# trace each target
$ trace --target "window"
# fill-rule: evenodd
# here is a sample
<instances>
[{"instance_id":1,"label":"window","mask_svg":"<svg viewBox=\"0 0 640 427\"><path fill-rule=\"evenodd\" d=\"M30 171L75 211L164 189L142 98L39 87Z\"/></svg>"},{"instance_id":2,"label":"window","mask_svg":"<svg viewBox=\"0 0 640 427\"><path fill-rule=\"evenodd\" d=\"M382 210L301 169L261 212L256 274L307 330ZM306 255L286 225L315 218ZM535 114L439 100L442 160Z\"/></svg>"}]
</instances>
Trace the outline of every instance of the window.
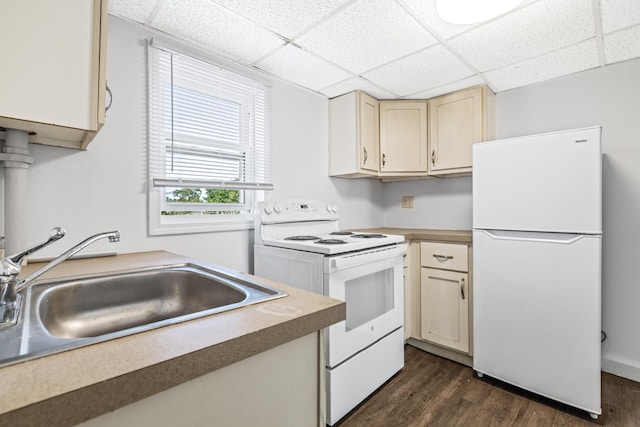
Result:
<instances>
[{"instance_id":1,"label":"window","mask_svg":"<svg viewBox=\"0 0 640 427\"><path fill-rule=\"evenodd\" d=\"M153 235L252 228L251 208L257 200L263 197L263 191L272 189L270 147L270 88L264 83L219 67L208 62L158 45L152 41L148 42L149 72L149 233Z\"/></svg>"}]
</instances>

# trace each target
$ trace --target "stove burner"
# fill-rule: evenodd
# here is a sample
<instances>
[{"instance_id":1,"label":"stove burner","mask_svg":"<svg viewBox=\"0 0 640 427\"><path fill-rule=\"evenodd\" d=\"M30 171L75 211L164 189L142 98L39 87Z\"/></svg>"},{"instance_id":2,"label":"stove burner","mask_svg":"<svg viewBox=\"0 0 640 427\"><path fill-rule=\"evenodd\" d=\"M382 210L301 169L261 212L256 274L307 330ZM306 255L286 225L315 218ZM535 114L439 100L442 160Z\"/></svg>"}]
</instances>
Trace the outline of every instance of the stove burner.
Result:
<instances>
[{"instance_id":1,"label":"stove burner","mask_svg":"<svg viewBox=\"0 0 640 427\"><path fill-rule=\"evenodd\" d=\"M348 231L336 231L329 234L332 235L351 235L355 233Z\"/></svg>"},{"instance_id":2,"label":"stove burner","mask_svg":"<svg viewBox=\"0 0 640 427\"><path fill-rule=\"evenodd\" d=\"M314 236L302 235L298 235L300 236L293 236L287 237L283 240L298 241L303 241L316 240L320 240L320 237Z\"/></svg>"},{"instance_id":3,"label":"stove burner","mask_svg":"<svg viewBox=\"0 0 640 427\"><path fill-rule=\"evenodd\" d=\"M330 245L341 244L346 244L347 242L343 240L337 239L322 239L315 242L313 243L320 244L326 244Z\"/></svg>"},{"instance_id":4,"label":"stove burner","mask_svg":"<svg viewBox=\"0 0 640 427\"><path fill-rule=\"evenodd\" d=\"M387 236L383 234L355 234L350 237L355 238L366 239L373 238L386 238Z\"/></svg>"}]
</instances>

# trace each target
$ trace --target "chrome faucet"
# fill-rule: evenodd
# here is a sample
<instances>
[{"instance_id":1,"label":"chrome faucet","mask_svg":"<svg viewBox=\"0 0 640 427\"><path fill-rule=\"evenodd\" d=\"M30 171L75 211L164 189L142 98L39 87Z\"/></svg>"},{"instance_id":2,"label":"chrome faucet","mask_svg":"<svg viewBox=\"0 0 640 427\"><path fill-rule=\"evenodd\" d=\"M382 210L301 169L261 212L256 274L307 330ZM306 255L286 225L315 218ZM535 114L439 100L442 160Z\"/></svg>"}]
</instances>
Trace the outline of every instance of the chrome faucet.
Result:
<instances>
[{"instance_id":1,"label":"chrome faucet","mask_svg":"<svg viewBox=\"0 0 640 427\"><path fill-rule=\"evenodd\" d=\"M118 231L100 233L86 239L54 259L22 280L17 279L21 269L21 264L24 259L35 252L64 237L66 233L62 227L57 227L52 230L48 240L17 254L6 257L0 260L0 328L15 325L18 319L21 303L21 291L27 288L40 276L69 258L87 246L96 241L107 237L110 242L117 242L121 239Z\"/></svg>"}]
</instances>

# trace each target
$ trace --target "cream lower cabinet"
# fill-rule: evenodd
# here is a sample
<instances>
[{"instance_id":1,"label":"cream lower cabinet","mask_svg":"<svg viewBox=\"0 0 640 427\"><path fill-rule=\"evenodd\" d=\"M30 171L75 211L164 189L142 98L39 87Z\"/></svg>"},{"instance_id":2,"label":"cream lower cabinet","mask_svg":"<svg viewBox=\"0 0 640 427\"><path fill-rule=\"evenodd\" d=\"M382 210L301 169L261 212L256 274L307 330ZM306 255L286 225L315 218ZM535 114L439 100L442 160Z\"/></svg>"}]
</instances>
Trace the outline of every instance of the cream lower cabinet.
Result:
<instances>
[{"instance_id":1,"label":"cream lower cabinet","mask_svg":"<svg viewBox=\"0 0 640 427\"><path fill-rule=\"evenodd\" d=\"M429 175L467 174L472 171L472 147L473 143L495 139L494 126L495 95L485 86L477 86L428 100L429 114Z\"/></svg>"},{"instance_id":2,"label":"cream lower cabinet","mask_svg":"<svg viewBox=\"0 0 640 427\"><path fill-rule=\"evenodd\" d=\"M413 176L426 175L428 168L427 143L427 101L379 101L380 113L380 175L384 177L385 175L398 176L408 175Z\"/></svg>"},{"instance_id":3,"label":"cream lower cabinet","mask_svg":"<svg viewBox=\"0 0 640 427\"><path fill-rule=\"evenodd\" d=\"M470 353L470 287L468 270L468 253L469 249L468 245L428 242L422 242L421 248L420 307L420 338L429 342L465 353Z\"/></svg>"},{"instance_id":4,"label":"cream lower cabinet","mask_svg":"<svg viewBox=\"0 0 640 427\"><path fill-rule=\"evenodd\" d=\"M71 0L59 1L39 0L3 1L2 8L3 23L0 27L0 40L5 40L2 51L4 59L0 68L0 127L29 131L29 142L80 149L85 149L104 123L106 87L106 48L107 0Z\"/></svg>"},{"instance_id":5,"label":"cream lower cabinet","mask_svg":"<svg viewBox=\"0 0 640 427\"><path fill-rule=\"evenodd\" d=\"M312 333L166 390L82 423L81 427L133 426L140 427L175 426L217 426L234 427L257 426L306 426L310 427L325 426L324 401L324 361L320 359L320 333Z\"/></svg>"}]
</instances>

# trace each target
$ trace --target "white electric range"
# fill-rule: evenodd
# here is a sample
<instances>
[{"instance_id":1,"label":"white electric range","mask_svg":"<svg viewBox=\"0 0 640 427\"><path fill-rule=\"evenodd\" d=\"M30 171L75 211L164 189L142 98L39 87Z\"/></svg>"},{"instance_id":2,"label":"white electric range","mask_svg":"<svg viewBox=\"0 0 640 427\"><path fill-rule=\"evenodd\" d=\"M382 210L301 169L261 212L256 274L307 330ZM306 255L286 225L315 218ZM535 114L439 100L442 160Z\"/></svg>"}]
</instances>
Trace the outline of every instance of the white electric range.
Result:
<instances>
[{"instance_id":1,"label":"white electric range","mask_svg":"<svg viewBox=\"0 0 640 427\"><path fill-rule=\"evenodd\" d=\"M258 202L255 229L254 258L254 274L299 288L314 292L346 302L347 319L324 330L326 373L326 423L333 425L404 366L404 313L403 256L406 252L403 236L395 235L340 231L338 207L332 203L302 199Z\"/></svg>"}]
</instances>

